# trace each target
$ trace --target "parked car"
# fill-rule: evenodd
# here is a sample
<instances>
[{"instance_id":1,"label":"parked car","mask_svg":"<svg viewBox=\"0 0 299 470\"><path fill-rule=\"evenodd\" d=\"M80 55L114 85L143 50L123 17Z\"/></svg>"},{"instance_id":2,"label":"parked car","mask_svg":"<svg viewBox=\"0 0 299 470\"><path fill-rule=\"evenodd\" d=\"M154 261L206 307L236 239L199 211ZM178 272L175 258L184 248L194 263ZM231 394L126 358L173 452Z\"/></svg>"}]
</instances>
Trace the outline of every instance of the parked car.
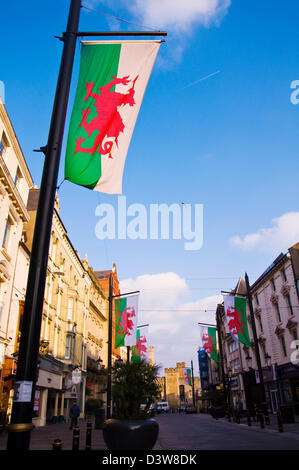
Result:
<instances>
[{"instance_id":1,"label":"parked car","mask_svg":"<svg viewBox=\"0 0 299 470\"><path fill-rule=\"evenodd\" d=\"M153 403L151 403L149 409L148 408L148 413L154 415L155 413L155 404ZM144 411L147 405L145 404L141 404L140 406L140 410L143 411Z\"/></svg>"},{"instance_id":2,"label":"parked car","mask_svg":"<svg viewBox=\"0 0 299 470\"><path fill-rule=\"evenodd\" d=\"M164 413L162 412L168 413L169 411L169 406L168 402L157 402L156 405L156 412L159 413Z\"/></svg>"},{"instance_id":3,"label":"parked car","mask_svg":"<svg viewBox=\"0 0 299 470\"><path fill-rule=\"evenodd\" d=\"M192 405L187 405L185 409L186 414L196 413L197 412L196 408Z\"/></svg>"}]
</instances>

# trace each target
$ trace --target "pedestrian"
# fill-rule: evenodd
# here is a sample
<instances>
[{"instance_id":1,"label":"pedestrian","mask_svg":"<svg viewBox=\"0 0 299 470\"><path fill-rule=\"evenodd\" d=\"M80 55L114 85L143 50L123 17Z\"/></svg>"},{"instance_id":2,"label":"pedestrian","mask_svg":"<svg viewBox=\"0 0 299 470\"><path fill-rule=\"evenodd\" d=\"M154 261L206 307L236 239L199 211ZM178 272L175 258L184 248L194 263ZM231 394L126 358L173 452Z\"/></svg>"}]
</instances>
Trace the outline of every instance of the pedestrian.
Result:
<instances>
[{"instance_id":1,"label":"pedestrian","mask_svg":"<svg viewBox=\"0 0 299 470\"><path fill-rule=\"evenodd\" d=\"M71 406L69 415L70 417L70 429L74 428L72 427L77 427L77 421L80 414L80 409L75 399L73 402L73 405Z\"/></svg>"}]
</instances>

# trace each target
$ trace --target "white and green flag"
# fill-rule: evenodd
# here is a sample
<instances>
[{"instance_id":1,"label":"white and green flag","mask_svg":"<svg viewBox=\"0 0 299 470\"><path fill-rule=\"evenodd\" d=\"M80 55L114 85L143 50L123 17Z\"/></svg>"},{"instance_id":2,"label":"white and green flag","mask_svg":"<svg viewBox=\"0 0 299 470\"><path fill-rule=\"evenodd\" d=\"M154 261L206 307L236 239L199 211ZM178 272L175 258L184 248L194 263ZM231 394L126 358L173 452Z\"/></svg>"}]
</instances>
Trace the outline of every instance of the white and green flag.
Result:
<instances>
[{"instance_id":1,"label":"white and green flag","mask_svg":"<svg viewBox=\"0 0 299 470\"><path fill-rule=\"evenodd\" d=\"M248 328L246 310L246 298L242 297L238 297L233 295L224 295L224 305L226 318L228 327L232 336L235 341L239 341L247 346L251 346Z\"/></svg>"},{"instance_id":2,"label":"white and green flag","mask_svg":"<svg viewBox=\"0 0 299 470\"><path fill-rule=\"evenodd\" d=\"M190 368L183 368L183 372L185 381L185 385L193 386L192 385L192 369Z\"/></svg>"},{"instance_id":3,"label":"white and green flag","mask_svg":"<svg viewBox=\"0 0 299 470\"><path fill-rule=\"evenodd\" d=\"M141 360L145 360L145 361L149 362L149 330L148 325L144 325L146 326L138 327L137 330L136 341L135 345L131 349L131 358L132 362L137 362Z\"/></svg>"},{"instance_id":4,"label":"white and green flag","mask_svg":"<svg viewBox=\"0 0 299 470\"><path fill-rule=\"evenodd\" d=\"M200 346L204 348L205 351L209 358L213 360L214 362L219 363L219 358L217 346L217 331L216 327L206 326L200 326Z\"/></svg>"},{"instance_id":5,"label":"white and green flag","mask_svg":"<svg viewBox=\"0 0 299 470\"><path fill-rule=\"evenodd\" d=\"M115 300L115 348L126 346L134 346L136 343L136 336L138 317L138 308L139 294L126 297L122 297Z\"/></svg>"},{"instance_id":6,"label":"white and green flag","mask_svg":"<svg viewBox=\"0 0 299 470\"><path fill-rule=\"evenodd\" d=\"M123 173L127 153L137 117L161 41L104 41L82 42L81 53L81 63L78 84L70 124L67 144L65 164L65 179L93 190L111 194L121 194Z\"/></svg>"}]
</instances>

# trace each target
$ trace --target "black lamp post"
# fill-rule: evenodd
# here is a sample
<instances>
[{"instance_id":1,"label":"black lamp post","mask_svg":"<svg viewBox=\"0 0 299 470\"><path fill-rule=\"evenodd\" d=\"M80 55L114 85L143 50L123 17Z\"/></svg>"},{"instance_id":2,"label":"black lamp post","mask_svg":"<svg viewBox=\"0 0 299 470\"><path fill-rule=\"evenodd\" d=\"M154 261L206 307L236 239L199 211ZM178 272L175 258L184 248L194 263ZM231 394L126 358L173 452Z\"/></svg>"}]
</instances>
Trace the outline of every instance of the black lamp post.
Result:
<instances>
[{"instance_id":1,"label":"black lamp post","mask_svg":"<svg viewBox=\"0 0 299 470\"><path fill-rule=\"evenodd\" d=\"M252 369L252 357L248 355L246 358L248 369Z\"/></svg>"},{"instance_id":2,"label":"black lamp post","mask_svg":"<svg viewBox=\"0 0 299 470\"><path fill-rule=\"evenodd\" d=\"M255 353L257 365L259 378L259 382L261 394L261 398L262 404L261 402L260 416L261 428L265 427L264 426L264 422L263 413L264 412L266 420L266 424L269 424L268 408L267 404L263 372L260 355L255 321L253 308L251 291L248 274L245 272L245 278L247 293L247 298L250 314L252 330L254 342L255 349Z\"/></svg>"},{"instance_id":3,"label":"black lamp post","mask_svg":"<svg viewBox=\"0 0 299 470\"><path fill-rule=\"evenodd\" d=\"M118 298L132 294L136 294L141 291L135 291L117 295L113 295L113 275L115 271L115 265L113 265L113 268L110 274L109 279L109 295L108 299L109 303L109 317L108 322L109 320L108 329L108 366L107 389L107 399L106 416L107 420L111 418L111 412L112 390L112 334L113 312L113 299Z\"/></svg>"}]
</instances>

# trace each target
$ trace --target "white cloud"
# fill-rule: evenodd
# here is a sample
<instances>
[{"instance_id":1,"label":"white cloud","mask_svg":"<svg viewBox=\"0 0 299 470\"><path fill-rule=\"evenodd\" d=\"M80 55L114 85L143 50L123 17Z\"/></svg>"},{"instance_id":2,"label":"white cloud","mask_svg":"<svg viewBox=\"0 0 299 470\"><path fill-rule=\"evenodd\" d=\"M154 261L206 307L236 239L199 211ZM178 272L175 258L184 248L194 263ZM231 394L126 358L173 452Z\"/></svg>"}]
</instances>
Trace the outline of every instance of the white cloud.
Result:
<instances>
[{"instance_id":1,"label":"white cloud","mask_svg":"<svg viewBox=\"0 0 299 470\"><path fill-rule=\"evenodd\" d=\"M166 30L168 33L166 45L167 55L158 54L157 63L164 68L171 68L173 63L179 63L182 59L183 53L188 41L198 26L209 27L214 24L218 25L227 12L232 0L130 0L132 1L122 0L84 0L88 1L87 6L92 7L96 7L101 4L111 9L117 17L121 17L125 20L133 22L137 25L141 25L158 30ZM122 6L128 10L128 14L120 12ZM134 29L133 25L129 26ZM105 9L103 12L107 13Z\"/></svg>"},{"instance_id":2,"label":"white cloud","mask_svg":"<svg viewBox=\"0 0 299 470\"><path fill-rule=\"evenodd\" d=\"M158 29L169 28L175 31L182 31L186 32L187 29L197 24L208 26L212 23L218 22L227 11L231 0L147 0L132 0L130 4L129 8L134 14L138 18L146 25L157 27Z\"/></svg>"},{"instance_id":3,"label":"white cloud","mask_svg":"<svg viewBox=\"0 0 299 470\"><path fill-rule=\"evenodd\" d=\"M269 228L262 228L255 233L247 234L242 238L239 236L230 237L230 243L245 250L259 250L265 252L277 253L282 251L286 251L292 245L299 241L299 212L288 212L272 220L273 226Z\"/></svg>"},{"instance_id":4,"label":"white cloud","mask_svg":"<svg viewBox=\"0 0 299 470\"><path fill-rule=\"evenodd\" d=\"M217 305L222 299L221 295L210 296L190 302L186 301L190 293L186 280L172 272L153 274L146 274L139 276L135 279L128 279L120 282L121 292L140 290L140 298L138 324L150 323L149 331L152 345L155 346L156 362L164 365L160 372L163 374L164 367L174 367L177 362L185 362L190 364L190 360L194 360L194 366L197 370L197 350L199 343L199 329L198 322L215 323L215 313Z\"/></svg>"},{"instance_id":5,"label":"white cloud","mask_svg":"<svg viewBox=\"0 0 299 470\"><path fill-rule=\"evenodd\" d=\"M160 30L166 28L176 32L190 33L190 28L198 24L208 27L212 24L218 24L219 22L227 12L232 0L132 0L129 2L125 0L121 2L114 0L85 0L84 4L88 7L94 8L103 3L107 7L114 10L116 16L120 16L120 3L132 13L135 21L137 21L145 26L156 28ZM122 15L124 20L129 20L131 19ZM107 11L102 12L107 14Z\"/></svg>"}]
</instances>

